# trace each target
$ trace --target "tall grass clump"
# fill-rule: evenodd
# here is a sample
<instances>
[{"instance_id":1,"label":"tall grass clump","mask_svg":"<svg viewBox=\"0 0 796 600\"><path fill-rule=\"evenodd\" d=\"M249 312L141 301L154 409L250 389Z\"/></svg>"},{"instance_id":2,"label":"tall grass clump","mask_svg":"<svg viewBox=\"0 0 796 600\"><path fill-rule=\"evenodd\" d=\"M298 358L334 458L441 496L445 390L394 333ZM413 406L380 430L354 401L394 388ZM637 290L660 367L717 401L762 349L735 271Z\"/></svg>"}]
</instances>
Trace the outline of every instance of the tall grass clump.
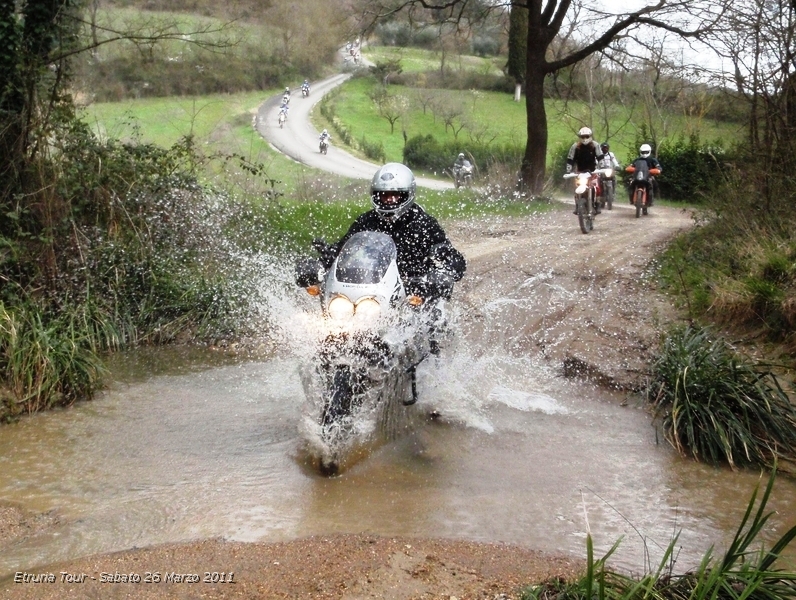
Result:
<instances>
[{"instance_id":1,"label":"tall grass clump","mask_svg":"<svg viewBox=\"0 0 796 600\"><path fill-rule=\"evenodd\" d=\"M731 466L771 466L779 459L792 460L796 455L796 410L774 374L740 355L723 338L714 338L707 329L690 326L673 329L665 339L659 354L652 367L652 381L649 387L649 394L666 438L678 452L712 464L727 463Z\"/></svg>"},{"instance_id":2,"label":"tall grass clump","mask_svg":"<svg viewBox=\"0 0 796 600\"><path fill-rule=\"evenodd\" d=\"M30 413L57 405L68 405L81 398L90 398L102 384L104 368L98 357L91 349L87 335L74 315L64 314L57 318L48 319L35 307L23 303L11 308L0 301L0 371L6 375L0 385L0 420L23 412Z\"/></svg>"},{"instance_id":3,"label":"tall grass clump","mask_svg":"<svg viewBox=\"0 0 796 600\"><path fill-rule=\"evenodd\" d=\"M601 558L594 558L592 535L587 536L587 560L586 571L580 578L573 581L553 580L525 589L521 600L785 600L796 598L796 572L777 569L775 565L782 553L796 536L796 526L790 528L767 551L758 543L758 539L772 513L765 510L777 475L774 469L758 504L759 484L753 492L744 515L733 539L722 556L716 556L713 547L709 548L696 568L682 574L673 573L678 536L673 537L656 568L639 577L630 576L611 569L608 565L608 560L618 547L619 541Z\"/></svg>"}]
</instances>

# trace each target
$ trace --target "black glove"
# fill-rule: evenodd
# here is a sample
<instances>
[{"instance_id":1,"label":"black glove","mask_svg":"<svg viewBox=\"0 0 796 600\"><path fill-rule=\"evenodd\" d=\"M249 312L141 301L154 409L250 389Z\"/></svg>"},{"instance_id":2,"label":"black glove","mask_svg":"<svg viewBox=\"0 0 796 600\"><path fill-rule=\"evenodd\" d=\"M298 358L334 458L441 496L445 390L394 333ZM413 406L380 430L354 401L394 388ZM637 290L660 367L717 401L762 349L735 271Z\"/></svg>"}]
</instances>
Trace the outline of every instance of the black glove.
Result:
<instances>
[{"instance_id":1,"label":"black glove","mask_svg":"<svg viewBox=\"0 0 796 600\"><path fill-rule=\"evenodd\" d=\"M336 257L336 253L334 247L330 245L322 238L315 238L312 242L312 247L318 252L321 263L325 269L330 268Z\"/></svg>"},{"instance_id":2,"label":"black glove","mask_svg":"<svg viewBox=\"0 0 796 600\"><path fill-rule=\"evenodd\" d=\"M323 268L319 259L313 258L301 258L296 263L295 268L296 284L300 287L306 288L320 283L320 274Z\"/></svg>"},{"instance_id":3,"label":"black glove","mask_svg":"<svg viewBox=\"0 0 796 600\"><path fill-rule=\"evenodd\" d=\"M452 293L454 282L454 278L452 274L447 271L441 270L434 270L422 276L406 278L405 287L408 293L417 295L425 300L428 299L440 298L450 299Z\"/></svg>"}]
</instances>

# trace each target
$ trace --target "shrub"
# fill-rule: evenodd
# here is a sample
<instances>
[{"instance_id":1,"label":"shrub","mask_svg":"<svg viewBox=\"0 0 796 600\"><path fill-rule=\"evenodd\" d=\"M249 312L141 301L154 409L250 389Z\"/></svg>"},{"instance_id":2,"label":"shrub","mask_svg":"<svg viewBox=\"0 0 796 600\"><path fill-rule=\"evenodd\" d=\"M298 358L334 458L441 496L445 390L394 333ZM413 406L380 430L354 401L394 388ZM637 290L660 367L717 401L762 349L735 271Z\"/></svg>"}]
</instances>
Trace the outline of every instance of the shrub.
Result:
<instances>
[{"instance_id":1,"label":"shrub","mask_svg":"<svg viewBox=\"0 0 796 600\"><path fill-rule=\"evenodd\" d=\"M441 144L431 134L414 136L408 140L403 150L404 162L408 167L415 169L424 169L434 171L443 171L451 166L453 161L449 155L444 155Z\"/></svg>"},{"instance_id":2,"label":"shrub","mask_svg":"<svg viewBox=\"0 0 796 600\"><path fill-rule=\"evenodd\" d=\"M782 389L773 373L754 364L741 356L723 339L713 339L708 330L692 327L683 327L674 330L668 335L653 366L653 379L649 391L657 416L661 420L666 438L677 450L713 464L725 462L732 466L771 466L779 458L796 458L796 408Z\"/></svg>"},{"instance_id":3,"label":"shrub","mask_svg":"<svg viewBox=\"0 0 796 600\"><path fill-rule=\"evenodd\" d=\"M371 142L363 135L360 141L360 146L365 156L373 160L381 163L386 162L386 156L382 141L375 142Z\"/></svg>"}]
</instances>

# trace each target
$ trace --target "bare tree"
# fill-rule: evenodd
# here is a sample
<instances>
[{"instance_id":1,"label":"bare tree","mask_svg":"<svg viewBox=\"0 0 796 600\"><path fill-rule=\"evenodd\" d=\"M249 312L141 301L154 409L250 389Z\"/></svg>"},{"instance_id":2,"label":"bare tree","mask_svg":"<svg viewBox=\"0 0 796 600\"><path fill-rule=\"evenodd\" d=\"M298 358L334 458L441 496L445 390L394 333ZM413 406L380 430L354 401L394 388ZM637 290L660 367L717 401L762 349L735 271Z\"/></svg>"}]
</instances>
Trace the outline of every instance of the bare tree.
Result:
<instances>
[{"instance_id":1,"label":"bare tree","mask_svg":"<svg viewBox=\"0 0 796 600\"><path fill-rule=\"evenodd\" d=\"M394 134L394 124L406 113L409 103L406 97L399 95L393 95L389 94L386 88L382 87L374 91L371 95L371 97L376 105L379 115L388 121L391 129L389 133Z\"/></svg>"},{"instance_id":2,"label":"bare tree","mask_svg":"<svg viewBox=\"0 0 796 600\"><path fill-rule=\"evenodd\" d=\"M505 10L510 6L519 6L528 9L526 60L525 72L527 133L526 148L522 165L522 179L528 191L533 194L541 193L545 182L545 167L548 137L546 113L544 101L544 84L546 77L574 64L599 51L607 51L619 36L641 33L643 28L659 28L687 37L698 36L722 14L721 0L651 0L650 4L632 12L617 14L607 13L598 0L509 0L502 2L491 2L475 0L368 0L360 8L371 23L401 11L416 13L421 10L432 10L436 16L464 26L491 10ZM551 47L562 30L572 30L572 45L558 57L550 56Z\"/></svg>"},{"instance_id":3,"label":"bare tree","mask_svg":"<svg viewBox=\"0 0 796 600\"><path fill-rule=\"evenodd\" d=\"M756 162L756 175L760 178L755 188L762 191L768 204L778 197L781 189L793 190L794 178L793 171L796 148L796 3L791 0L737 0L727 13L727 26L714 32L710 38L710 44L731 67L729 78L725 83L736 90L736 101L745 102L749 112L747 137L750 159Z\"/></svg>"}]
</instances>

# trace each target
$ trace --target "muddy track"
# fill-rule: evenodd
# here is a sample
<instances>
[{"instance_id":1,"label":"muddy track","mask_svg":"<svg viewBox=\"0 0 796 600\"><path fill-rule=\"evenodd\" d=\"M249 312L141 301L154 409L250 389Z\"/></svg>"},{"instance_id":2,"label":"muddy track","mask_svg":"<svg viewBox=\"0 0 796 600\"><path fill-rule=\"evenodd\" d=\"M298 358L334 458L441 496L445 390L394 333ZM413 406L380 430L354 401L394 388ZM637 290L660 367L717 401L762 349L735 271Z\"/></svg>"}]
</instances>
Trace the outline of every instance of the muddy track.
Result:
<instances>
[{"instance_id":1,"label":"muddy track","mask_svg":"<svg viewBox=\"0 0 796 600\"><path fill-rule=\"evenodd\" d=\"M650 214L637 219L629 204L619 205L597 217L594 230L588 234L581 234L570 204L565 201L550 213L527 218L503 218L448 225L449 234L468 259L468 271L457 292L469 308L471 326L488 345L501 344L508 353L539 353L565 376L587 376L601 384L619 389L636 389L642 381L661 325L675 318L675 312L668 299L659 293L651 273L651 264L674 235L693 225L692 213L679 209L657 206L650 209ZM502 326L493 326L497 318Z\"/></svg>"}]
</instances>

